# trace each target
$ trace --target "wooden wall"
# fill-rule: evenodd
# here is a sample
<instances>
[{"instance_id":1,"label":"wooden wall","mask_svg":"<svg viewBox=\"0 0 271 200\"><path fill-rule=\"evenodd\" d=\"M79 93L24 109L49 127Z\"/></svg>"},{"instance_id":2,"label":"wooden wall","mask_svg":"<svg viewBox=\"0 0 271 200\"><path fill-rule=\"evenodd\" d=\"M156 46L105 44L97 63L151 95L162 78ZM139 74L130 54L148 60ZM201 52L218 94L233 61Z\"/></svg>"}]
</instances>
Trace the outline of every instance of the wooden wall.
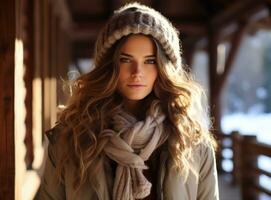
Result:
<instances>
[{"instance_id":1,"label":"wooden wall","mask_svg":"<svg viewBox=\"0 0 271 200\"><path fill-rule=\"evenodd\" d=\"M37 1L31 0L9 0L7 1L0 1L0 199L22 199L27 200L33 198L38 188L43 162L43 156L46 146L43 134L45 130L53 126L56 121L57 112L57 104L65 102L65 97L61 92L60 76L65 78L70 60L69 35L67 16L62 16L63 8L59 7L65 2L61 0L56 1L44 0Z\"/></svg>"},{"instance_id":2,"label":"wooden wall","mask_svg":"<svg viewBox=\"0 0 271 200\"><path fill-rule=\"evenodd\" d=\"M15 51L16 24L15 23L15 0L10 0L8 1L0 1L0 193L2 199L14 199L14 183L15 167L14 136L14 89Z\"/></svg>"}]
</instances>

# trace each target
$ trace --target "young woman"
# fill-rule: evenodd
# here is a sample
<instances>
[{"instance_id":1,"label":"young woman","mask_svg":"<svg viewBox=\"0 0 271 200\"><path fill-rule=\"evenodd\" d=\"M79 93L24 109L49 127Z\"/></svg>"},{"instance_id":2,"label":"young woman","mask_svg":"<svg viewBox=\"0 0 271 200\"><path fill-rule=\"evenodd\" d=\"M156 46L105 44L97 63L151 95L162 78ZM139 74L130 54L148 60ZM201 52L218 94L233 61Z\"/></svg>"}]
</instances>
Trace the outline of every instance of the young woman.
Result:
<instances>
[{"instance_id":1,"label":"young woman","mask_svg":"<svg viewBox=\"0 0 271 200\"><path fill-rule=\"evenodd\" d=\"M49 139L48 156L39 194L39 199L121 200L147 199L182 200L209 200L218 199L217 176L214 151L215 143L209 133L207 112L202 105L203 92L198 84L191 79L182 66L181 62L178 32L167 19L155 10L137 3L132 3L121 8L115 12L99 35L96 45L95 60L95 70L78 78L74 87L74 91L66 108L61 114L57 125L46 133Z\"/></svg>"}]
</instances>

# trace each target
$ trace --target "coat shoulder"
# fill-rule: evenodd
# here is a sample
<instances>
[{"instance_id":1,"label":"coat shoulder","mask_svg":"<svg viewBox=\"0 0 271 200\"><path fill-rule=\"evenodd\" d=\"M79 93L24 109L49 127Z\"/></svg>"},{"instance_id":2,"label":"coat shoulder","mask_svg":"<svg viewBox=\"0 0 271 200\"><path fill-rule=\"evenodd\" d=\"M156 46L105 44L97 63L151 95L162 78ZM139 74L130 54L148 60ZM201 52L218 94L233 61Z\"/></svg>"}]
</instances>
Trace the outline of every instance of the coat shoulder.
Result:
<instances>
[{"instance_id":1,"label":"coat shoulder","mask_svg":"<svg viewBox=\"0 0 271 200\"><path fill-rule=\"evenodd\" d=\"M45 134L48 139L50 144L55 145L57 143L58 143L60 137L64 128L65 128L64 125L63 125L59 123L57 124L52 128L46 131Z\"/></svg>"},{"instance_id":2,"label":"coat shoulder","mask_svg":"<svg viewBox=\"0 0 271 200\"><path fill-rule=\"evenodd\" d=\"M45 134L48 139L49 142L48 147L48 156L54 167L55 166L60 162L60 161L62 157L67 151L68 146L64 136L65 136L65 132L63 131L65 128L64 126L60 124L56 124L54 127L46 131Z\"/></svg>"}]
</instances>

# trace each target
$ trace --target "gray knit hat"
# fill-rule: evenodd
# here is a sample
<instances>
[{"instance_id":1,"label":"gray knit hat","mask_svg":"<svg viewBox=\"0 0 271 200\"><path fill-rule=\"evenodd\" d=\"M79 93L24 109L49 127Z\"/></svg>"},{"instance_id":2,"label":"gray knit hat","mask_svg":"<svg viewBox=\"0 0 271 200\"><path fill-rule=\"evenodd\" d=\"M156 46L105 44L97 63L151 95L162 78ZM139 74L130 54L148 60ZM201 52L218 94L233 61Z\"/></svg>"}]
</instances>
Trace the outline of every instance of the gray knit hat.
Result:
<instances>
[{"instance_id":1,"label":"gray knit hat","mask_svg":"<svg viewBox=\"0 0 271 200\"><path fill-rule=\"evenodd\" d=\"M115 11L113 15L105 26L101 31L96 42L95 65L98 66L109 48L113 46L113 44L121 38L130 34L137 34L139 33L152 36L158 41L173 64L177 68L181 67L181 58L180 45L179 41L178 32L169 21L169 20L157 11L151 8L141 4L137 3L131 3L126 5Z\"/></svg>"}]
</instances>

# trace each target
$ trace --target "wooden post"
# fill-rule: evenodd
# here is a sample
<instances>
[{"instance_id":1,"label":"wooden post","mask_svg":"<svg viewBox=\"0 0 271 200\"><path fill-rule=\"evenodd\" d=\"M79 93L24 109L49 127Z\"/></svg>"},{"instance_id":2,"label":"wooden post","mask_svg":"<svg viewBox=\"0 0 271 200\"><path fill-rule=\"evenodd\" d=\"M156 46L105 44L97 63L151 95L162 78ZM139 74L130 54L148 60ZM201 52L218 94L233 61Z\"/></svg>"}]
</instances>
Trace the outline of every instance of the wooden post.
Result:
<instances>
[{"instance_id":1,"label":"wooden post","mask_svg":"<svg viewBox=\"0 0 271 200\"><path fill-rule=\"evenodd\" d=\"M234 60L239 47L242 40L242 36L243 36L246 30L246 23L241 23L239 28L234 35L232 41L232 46L226 61L225 69L221 75L217 71L217 64L218 56L217 49L219 41L220 31L215 30L213 26L210 27L209 34L209 43L208 47L209 53L209 77L210 83L209 81L210 95L210 108L213 125L215 133L221 133L221 105L220 107L221 99L220 101L222 91L231 68L232 68L232 64ZM222 165L222 157L221 153L222 149L219 147L217 154L217 163L218 171L223 172Z\"/></svg>"},{"instance_id":2,"label":"wooden post","mask_svg":"<svg viewBox=\"0 0 271 200\"><path fill-rule=\"evenodd\" d=\"M220 110L220 95L219 91L216 90L217 78L217 49L219 36L219 32L217 32L211 27L210 26L209 35L208 53L209 55L209 91L210 97L209 95L210 103L210 115L212 120L214 132L212 133L217 134L221 133L221 127L220 123L221 119ZM217 168L219 172L223 171L222 168L222 159L221 148L219 148L217 152Z\"/></svg>"},{"instance_id":3,"label":"wooden post","mask_svg":"<svg viewBox=\"0 0 271 200\"><path fill-rule=\"evenodd\" d=\"M209 81L210 95L210 100L211 114L212 119L213 117L213 122L214 128L218 133L222 132L220 130L220 122L219 117L220 119L219 112L220 107L219 102L219 95L215 92L217 92L215 89L215 85L217 81L217 55L218 37L218 33L212 30L210 30L209 35L209 43L208 48L209 52L209 77L210 83Z\"/></svg>"},{"instance_id":4,"label":"wooden post","mask_svg":"<svg viewBox=\"0 0 271 200\"><path fill-rule=\"evenodd\" d=\"M50 85L51 71L51 65L50 61L51 61L50 55L50 51L51 43L50 44L51 38L51 17L52 11L51 6L49 2L49 0L45 0L42 2L43 20L43 24L42 41L43 39L42 46L42 58L43 62L41 67L42 69L43 89L43 95L42 93L43 99L43 103L42 101L43 107L43 120L42 118L43 126L43 132L44 132L50 128L51 128L51 104L52 102L50 101L51 97Z\"/></svg>"},{"instance_id":5,"label":"wooden post","mask_svg":"<svg viewBox=\"0 0 271 200\"><path fill-rule=\"evenodd\" d=\"M258 195L253 188L254 185L258 185L259 183L259 179L258 174L254 171L257 166L257 155L256 155L251 151L250 147L250 143L252 143L256 141L256 136L248 135L244 136L241 142L241 191L242 199L249 200L256 200L258 199Z\"/></svg>"},{"instance_id":6,"label":"wooden post","mask_svg":"<svg viewBox=\"0 0 271 200\"><path fill-rule=\"evenodd\" d=\"M10 0L6 1L0 1L0 193L1 199L14 199L15 193L15 156L14 133L14 82L15 60L15 40L16 34L15 5L16 0Z\"/></svg>"},{"instance_id":7,"label":"wooden post","mask_svg":"<svg viewBox=\"0 0 271 200\"><path fill-rule=\"evenodd\" d=\"M23 3L23 14L27 20L24 20L23 23L24 39L23 37L24 45L24 57L25 69L24 80L26 88L26 95L25 99L26 113L25 123L26 127L26 132L24 142L26 146L26 151L25 160L27 168L28 169L32 169L32 164L34 159L33 142L33 137L32 132L33 126L32 122L33 118L32 119L33 103L32 105L33 99L33 93L32 89L33 87L34 65L34 57L35 59L34 50L34 19L33 21L34 5L33 0L24 0Z\"/></svg>"},{"instance_id":8,"label":"wooden post","mask_svg":"<svg viewBox=\"0 0 271 200\"><path fill-rule=\"evenodd\" d=\"M191 42L187 44L183 43L183 56L186 62L185 63L188 69L186 70L191 70L191 66L194 53L195 48L195 44Z\"/></svg>"}]
</instances>

